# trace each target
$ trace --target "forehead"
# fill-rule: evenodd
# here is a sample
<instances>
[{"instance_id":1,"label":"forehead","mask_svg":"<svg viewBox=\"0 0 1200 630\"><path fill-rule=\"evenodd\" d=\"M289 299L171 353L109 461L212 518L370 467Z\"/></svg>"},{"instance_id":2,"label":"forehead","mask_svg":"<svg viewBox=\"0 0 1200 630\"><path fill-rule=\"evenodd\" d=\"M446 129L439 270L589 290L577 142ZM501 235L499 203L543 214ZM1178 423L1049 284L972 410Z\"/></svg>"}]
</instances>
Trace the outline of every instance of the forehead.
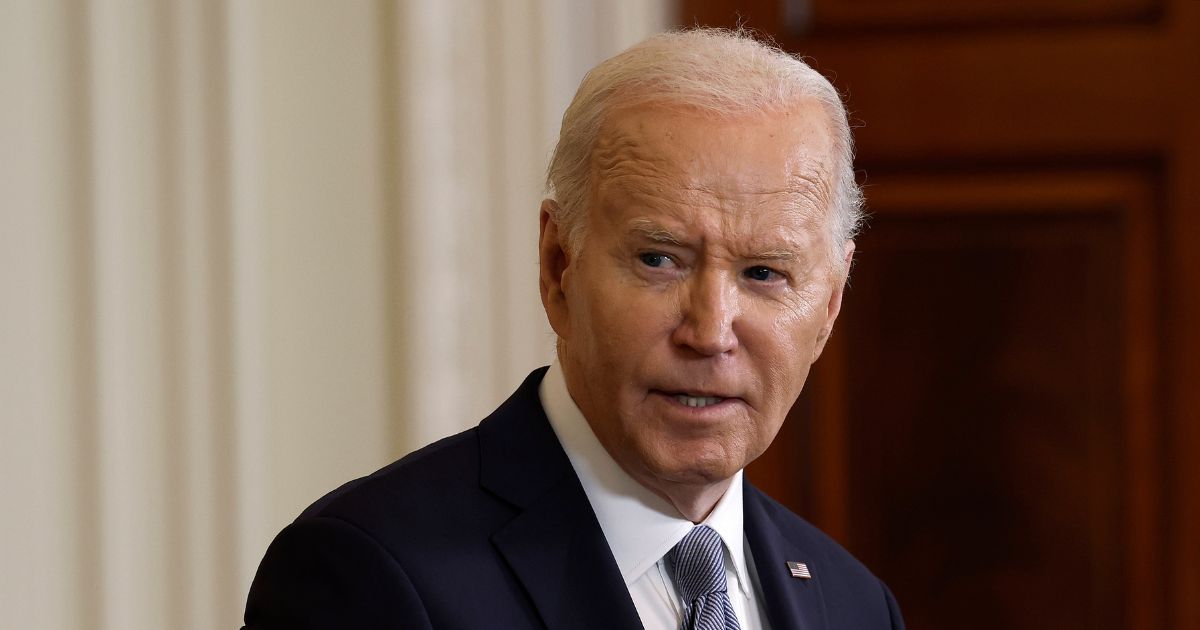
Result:
<instances>
[{"instance_id":1,"label":"forehead","mask_svg":"<svg viewBox=\"0 0 1200 630\"><path fill-rule=\"evenodd\" d=\"M832 174L834 170L834 147L829 118L815 101L803 102L789 111L722 117L677 108L639 107L616 112L601 132L592 159L595 200L605 219L623 222L638 216L668 214L682 221L694 220L700 212L742 225L792 223L807 226L824 223L832 197Z\"/></svg>"}]
</instances>

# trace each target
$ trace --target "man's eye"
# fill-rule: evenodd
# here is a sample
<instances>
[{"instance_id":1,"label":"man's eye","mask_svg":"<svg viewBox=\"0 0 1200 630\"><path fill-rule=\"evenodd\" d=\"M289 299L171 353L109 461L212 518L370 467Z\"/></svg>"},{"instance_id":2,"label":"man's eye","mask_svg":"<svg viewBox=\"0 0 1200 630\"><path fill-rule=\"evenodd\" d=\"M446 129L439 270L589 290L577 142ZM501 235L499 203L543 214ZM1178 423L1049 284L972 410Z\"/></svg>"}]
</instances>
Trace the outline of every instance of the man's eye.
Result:
<instances>
[{"instance_id":1,"label":"man's eye","mask_svg":"<svg viewBox=\"0 0 1200 630\"><path fill-rule=\"evenodd\" d=\"M666 255L657 253L643 253L638 255L642 263L649 267L659 268L669 265L671 261Z\"/></svg>"},{"instance_id":2,"label":"man's eye","mask_svg":"<svg viewBox=\"0 0 1200 630\"><path fill-rule=\"evenodd\" d=\"M768 267L762 266L755 266L747 269L743 274L749 279L761 282L766 282L778 277L778 273Z\"/></svg>"}]
</instances>

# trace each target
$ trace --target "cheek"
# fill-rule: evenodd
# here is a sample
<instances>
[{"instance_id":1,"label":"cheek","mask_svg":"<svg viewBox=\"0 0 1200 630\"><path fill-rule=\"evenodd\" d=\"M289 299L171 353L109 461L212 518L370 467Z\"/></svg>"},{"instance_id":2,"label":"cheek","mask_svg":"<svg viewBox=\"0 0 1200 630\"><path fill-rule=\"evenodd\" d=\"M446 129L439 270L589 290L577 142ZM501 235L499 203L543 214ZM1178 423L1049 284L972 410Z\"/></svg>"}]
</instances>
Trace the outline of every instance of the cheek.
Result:
<instances>
[{"instance_id":1,"label":"cheek","mask_svg":"<svg viewBox=\"0 0 1200 630\"><path fill-rule=\"evenodd\" d=\"M647 291L644 287L629 286L617 281L596 284L592 289L571 302L571 319L576 348L586 355L595 375L623 374L627 377L636 376L647 361L646 357L669 336L671 312L676 309L670 296Z\"/></svg>"},{"instance_id":2,"label":"cheek","mask_svg":"<svg viewBox=\"0 0 1200 630\"><path fill-rule=\"evenodd\" d=\"M773 351L777 358L790 357L789 365L801 358L808 358L806 347L811 344L806 343L809 337L816 337L812 332L813 327L811 319L787 315L775 321L771 331L774 346Z\"/></svg>"},{"instance_id":3,"label":"cheek","mask_svg":"<svg viewBox=\"0 0 1200 630\"><path fill-rule=\"evenodd\" d=\"M822 324L813 309L805 303L780 309L773 309L766 321L755 330L755 338L748 341L755 342L755 359L765 374L761 381L768 388L767 392L774 405L789 407L801 389L811 366Z\"/></svg>"},{"instance_id":4,"label":"cheek","mask_svg":"<svg viewBox=\"0 0 1200 630\"><path fill-rule=\"evenodd\" d=\"M824 319L826 312L824 306L829 298L829 293L816 287L810 287L798 293L795 300L781 313L776 326L778 338L785 339L793 356L803 357L807 363L811 363L815 356L815 352L825 323Z\"/></svg>"},{"instance_id":5,"label":"cheek","mask_svg":"<svg viewBox=\"0 0 1200 630\"><path fill-rule=\"evenodd\" d=\"M649 350L649 345L656 340L668 338L673 325L679 318L679 299L674 292L667 290L660 291L614 282L595 296L594 310L597 316L595 323L608 333L608 337L621 346L627 346L626 351Z\"/></svg>"}]
</instances>

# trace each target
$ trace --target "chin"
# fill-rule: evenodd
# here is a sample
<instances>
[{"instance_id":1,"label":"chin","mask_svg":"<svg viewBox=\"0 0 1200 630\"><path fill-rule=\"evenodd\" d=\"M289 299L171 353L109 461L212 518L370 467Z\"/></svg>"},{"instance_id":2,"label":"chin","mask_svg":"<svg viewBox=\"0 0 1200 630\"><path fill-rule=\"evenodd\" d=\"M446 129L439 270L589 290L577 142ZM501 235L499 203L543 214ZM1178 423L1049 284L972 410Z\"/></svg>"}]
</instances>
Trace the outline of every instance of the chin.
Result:
<instances>
[{"instance_id":1,"label":"chin","mask_svg":"<svg viewBox=\"0 0 1200 630\"><path fill-rule=\"evenodd\" d=\"M644 460L651 475L664 482L673 484L697 486L711 485L728 479L742 469L744 465L740 458L732 458L720 448L720 453L702 453L689 457L683 454L689 452L696 452L694 448L680 447L664 451L659 451Z\"/></svg>"}]
</instances>

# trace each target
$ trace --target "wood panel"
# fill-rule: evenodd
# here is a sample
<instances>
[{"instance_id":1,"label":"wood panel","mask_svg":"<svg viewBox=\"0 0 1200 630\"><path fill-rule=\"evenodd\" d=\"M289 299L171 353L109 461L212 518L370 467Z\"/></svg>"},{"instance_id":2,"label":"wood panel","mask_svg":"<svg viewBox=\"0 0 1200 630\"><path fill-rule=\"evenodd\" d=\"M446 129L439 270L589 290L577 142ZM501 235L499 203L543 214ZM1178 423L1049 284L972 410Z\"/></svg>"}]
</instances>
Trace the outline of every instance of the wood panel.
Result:
<instances>
[{"instance_id":1,"label":"wood panel","mask_svg":"<svg viewBox=\"0 0 1200 630\"><path fill-rule=\"evenodd\" d=\"M874 223L859 242L860 258L839 329L773 449L751 468L751 478L840 538L888 577L915 628L980 628L980 617L1036 628L1200 628L1200 431L1200 177L1200 3L1193 0L1049 2L842 0L683 0L682 23L750 26L813 61L848 96ZM967 335L953 318L921 319L916 308L936 299L988 325ZM955 275L962 288L938 290L919 284L906 296L891 286ZM899 323L879 311L898 304L910 307ZM941 537L955 530L974 531L976 539ZM985 615L968 620L964 598ZM940 529L957 516L966 527ZM954 566L930 565L935 558L950 558ZM948 413L947 397L962 413Z\"/></svg>"},{"instance_id":2,"label":"wood panel","mask_svg":"<svg viewBox=\"0 0 1200 630\"><path fill-rule=\"evenodd\" d=\"M1136 627L1154 627L1158 609L1132 610L1122 594L1128 589L1161 592L1157 545L1160 519L1153 505L1129 511L1130 504L1150 496L1157 435L1153 391L1144 387L1138 356L1157 346L1153 322L1137 311L1153 281L1150 265L1154 187L1135 176L1100 172L954 178L910 176L878 187L875 229L862 240L864 262L847 313L845 351L849 357L874 357L874 361L848 362L848 458L848 540L915 601L938 605L910 607L913 627L1065 627L1120 628L1136 616Z\"/></svg>"},{"instance_id":3,"label":"wood panel","mask_svg":"<svg viewBox=\"0 0 1200 630\"><path fill-rule=\"evenodd\" d=\"M848 544L893 584L913 628L1003 627L1200 628L1200 431L1200 123L1200 3L1190 0L896 2L892 0L684 0L681 22L755 28L813 61L846 94L854 120L872 225L859 242L860 255L839 328L775 445L750 471L750 477Z\"/></svg>"},{"instance_id":4,"label":"wood panel","mask_svg":"<svg viewBox=\"0 0 1200 630\"><path fill-rule=\"evenodd\" d=\"M1155 21L1161 15L1161 3L1157 0L962 0L947 3L936 0L786 0L783 7L785 22L792 31L812 29L823 31L878 30L992 29L997 28L1066 26L1121 23L1147 23Z\"/></svg>"},{"instance_id":5,"label":"wood panel","mask_svg":"<svg viewBox=\"0 0 1200 630\"><path fill-rule=\"evenodd\" d=\"M1162 613L1164 524L1157 496L1162 431L1156 410L1161 402L1151 376L1159 334L1153 314L1157 173L1133 168L1127 171L1045 172L994 174L933 172L881 175L872 187L876 219L860 243L860 261L838 333L779 443L749 472L850 547L894 587L914 628L1157 627Z\"/></svg>"},{"instance_id":6,"label":"wood panel","mask_svg":"<svg viewBox=\"0 0 1200 630\"><path fill-rule=\"evenodd\" d=\"M848 424L848 543L908 601L939 602L938 606L909 606L908 615L913 627L966 628L1060 627L1117 628L1125 610L1118 595L1127 558L1120 557L1121 498L1129 492L1118 470L1125 468L1119 404L1121 350L1119 324L1110 317L1088 321L1087 312L1113 313L1121 301L1117 288L1105 282L1119 271L1109 252L1119 248L1120 235L1108 217L1042 219L1015 224L1000 217L913 217L882 220L865 243L878 263L865 267L847 324L850 356L873 356L874 360L850 365Z\"/></svg>"}]
</instances>

